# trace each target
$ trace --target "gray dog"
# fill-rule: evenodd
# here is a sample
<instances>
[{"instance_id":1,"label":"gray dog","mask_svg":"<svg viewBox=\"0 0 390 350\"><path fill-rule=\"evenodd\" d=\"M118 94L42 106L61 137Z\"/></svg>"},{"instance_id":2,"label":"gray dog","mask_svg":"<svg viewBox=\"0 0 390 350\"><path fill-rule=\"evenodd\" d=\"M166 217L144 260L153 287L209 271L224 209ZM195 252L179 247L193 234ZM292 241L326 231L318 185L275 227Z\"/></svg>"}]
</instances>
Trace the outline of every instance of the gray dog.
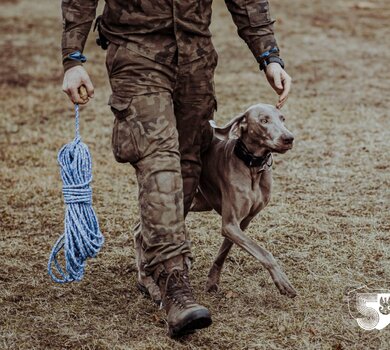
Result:
<instances>
[{"instance_id":1,"label":"gray dog","mask_svg":"<svg viewBox=\"0 0 390 350\"><path fill-rule=\"evenodd\" d=\"M207 292L217 290L224 261L234 243L255 257L269 272L280 293L292 297L296 297L296 292L283 271L270 252L260 246L243 233L251 221L269 202L271 193L272 177L272 152L284 153L293 147L293 134L284 125L285 117L272 105L258 104L250 107L246 112L238 116L222 128L217 127L213 124L214 136L211 146L202 158L202 173L198 189L190 211L203 211L214 210L222 216L222 233L224 240L216 258L209 272L206 287ZM139 242L139 229L135 237L139 275L138 279L140 289L149 294L157 302L161 299L157 288L151 278L146 276L142 269L142 252Z\"/></svg>"}]
</instances>

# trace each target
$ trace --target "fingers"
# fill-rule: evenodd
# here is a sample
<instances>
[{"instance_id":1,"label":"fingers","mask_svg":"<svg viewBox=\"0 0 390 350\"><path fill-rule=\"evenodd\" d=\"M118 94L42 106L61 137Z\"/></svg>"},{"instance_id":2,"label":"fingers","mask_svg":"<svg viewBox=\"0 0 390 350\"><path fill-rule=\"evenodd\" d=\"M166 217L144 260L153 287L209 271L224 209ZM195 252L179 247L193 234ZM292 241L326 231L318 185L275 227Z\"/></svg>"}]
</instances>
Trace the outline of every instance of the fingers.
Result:
<instances>
[{"instance_id":1,"label":"fingers","mask_svg":"<svg viewBox=\"0 0 390 350\"><path fill-rule=\"evenodd\" d=\"M279 97L279 101L277 102L276 107L277 109L281 109L284 105L287 100L288 97L287 96L284 98Z\"/></svg>"},{"instance_id":2,"label":"fingers","mask_svg":"<svg viewBox=\"0 0 390 350\"><path fill-rule=\"evenodd\" d=\"M286 99L291 89L291 85L292 81L291 77L284 72L284 74L282 74L282 78L283 90L282 94L280 96L280 100L282 100Z\"/></svg>"},{"instance_id":3,"label":"fingers","mask_svg":"<svg viewBox=\"0 0 390 350\"><path fill-rule=\"evenodd\" d=\"M279 96L279 99L276 105L276 108L281 109L287 99L291 88L292 82L291 78L278 63L273 62L268 65L266 69L266 76L269 83Z\"/></svg>"},{"instance_id":4,"label":"fingers","mask_svg":"<svg viewBox=\"0 0 390 350\"><path fill-rule=\"evenodd\" d=\"M81 98L79 94L78 89L77 87L73 87L69 89L69 91L68 96L69 94L73 103L83 104L85 103L83 99Z\"/></svg>"},{"instance_id":5,"label":"fingers","mask_svg":"<svg viewBox=\"0 0 390 350\"><path fill-rule=\"evenodd\" d=\"M283 85L283 89L282 92L279 97L279 100L276 106L278 109L282 108L286 101L288 97L289 93L291 89L292 81L290 76L284 71L282 71L281 74L281 80Z\"/></svg>"},{"instance_id":6,"label":"fingers","mask_svg":"<svg viewBox=\"0 0 390 350\"><path fill-rule=\"evenodd\" d=\"M76 66L71 68L65 72L63 86L63 90L74 104L84 104L88 103L90 97L93 97L94 93L94 88L88 74L82 66Z\"/></svg>"},{"instance_id":7,"label":"fingers","mask_svg":"<svg viewBox=\"0 0 390 350\"><path fill-rule=\"evenodd\" d=\"M62 91L67 94L70 100L74 103L72 97L72 96L68 87L65 83L65 80L64 83L62 87Z\"/></svg>"},{"instance_id":8,"label":"fingers","mask_svg":"<svg viewBox=\"0 0 390 350\"><path fill-rule=\"evenodd\" d=\"M94 94L94 87L91 81L88 76L88 79L84 79L83 82L87 90L88 96L91 98L93 98Z\"/></svg>"},{"instance_id":9,"label":"fingers","mask_svg":"<svg viewBox=\"0 0 390 350\"><path fill-rule=\"evenodd\" d=\"M70 86L64 81L64 83L62 89L68 96L69 98L72 102L73 103L85 104L87 102L81 98L79 93L78 88L76 85Z\"/></svg>"}]
</instances>

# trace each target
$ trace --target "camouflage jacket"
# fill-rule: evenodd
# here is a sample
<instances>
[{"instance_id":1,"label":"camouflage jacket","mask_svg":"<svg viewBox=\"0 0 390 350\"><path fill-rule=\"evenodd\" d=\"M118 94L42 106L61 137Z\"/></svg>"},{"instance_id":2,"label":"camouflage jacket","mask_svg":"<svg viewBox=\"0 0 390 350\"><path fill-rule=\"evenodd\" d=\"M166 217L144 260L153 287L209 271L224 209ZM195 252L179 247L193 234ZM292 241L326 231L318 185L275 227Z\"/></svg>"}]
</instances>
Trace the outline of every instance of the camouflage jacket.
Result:
<instances>
[{"instance_id":1,"label":"camouflage jacket","mask_svg":"<svg viewBox=\"0 0 390 350\"><path fill-rule=\"evenodd\" d=\"M171 63L176 52L179 65L195 60L213 50L209 28L212 10L212 0L106 0L105 6L102 18L102 31L109 40L118 44L122 44L144 56L163 64ZM273 21L270 16L268 0L224 0L238 29L238 34L246 43L258 61L261 54L273 47L277 47L273 32ZM62 52L63 58L75 51L83 51L86 40L95 16L98 0L62 0L63 23ZM73 61L64 60L64 66L65 70L80 63Z\"/></svg>"}]
</instances>

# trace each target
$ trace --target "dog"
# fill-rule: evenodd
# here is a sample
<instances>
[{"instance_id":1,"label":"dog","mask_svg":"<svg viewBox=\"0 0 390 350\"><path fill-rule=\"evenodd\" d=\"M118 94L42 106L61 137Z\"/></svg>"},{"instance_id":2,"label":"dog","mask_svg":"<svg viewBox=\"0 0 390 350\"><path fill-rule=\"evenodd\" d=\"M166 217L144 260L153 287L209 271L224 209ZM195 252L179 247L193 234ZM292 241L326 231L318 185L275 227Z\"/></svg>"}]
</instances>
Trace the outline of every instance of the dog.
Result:
<instances>
[{"instance_id":1,"label":"dog","mask_svg":"<svg viewBox=\"0 0 390 350\"><path fill-rule=\"evenodd\" d=\"M211 121L214 132L213 139L209 148L202 156L202 171L198 188L190 210L196 212L214 210L222 216L222 234L224 238L223 242L208 274L206 290L210 292L218 290L222 268L225 260L232 246L236 244L253 256L268 270L276 286L282 294L292 298L297 294L294 288L271 253L246 236L244 232L253 218L269 203L271 193L272 177L272 153L285 153L293 147L294 136L285 126L285 118L281 112L272 105L256 104L247 109L244 113L240 114L223 127L219 128ZM158 303L161 299L158 289L151 277L146 276L142 269L142 250L140 244L140 230L138 226L135 241L137 259L139 288L144 292L148 294Z\"/></svg>"}]
</instances>

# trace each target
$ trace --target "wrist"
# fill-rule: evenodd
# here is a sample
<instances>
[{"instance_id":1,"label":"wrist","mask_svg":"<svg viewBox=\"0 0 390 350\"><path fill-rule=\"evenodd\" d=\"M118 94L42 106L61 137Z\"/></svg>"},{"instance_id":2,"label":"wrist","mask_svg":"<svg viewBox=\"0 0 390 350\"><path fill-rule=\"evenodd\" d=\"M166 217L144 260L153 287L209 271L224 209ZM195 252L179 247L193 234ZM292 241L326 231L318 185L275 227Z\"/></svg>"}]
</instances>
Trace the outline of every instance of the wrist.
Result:
<instances>
[{"instance_id":1,"label":"wrist","mask_svg":"<svg viewBox=\"0 0 390 350\"><path fill-rule=\"evenodd\" d=\"M68 61L64 61L63 64L64 73L68 71L70 69L77 66L83 66L81 62L66 60Z\"/></svg>"},{"instance_id":2,"label":"wrist","mask_svg":"<svg viewBox=\"0 0 390 350\"><path fill-rule=\"evenodd\" d=\"M267 66L273 63L278 64L284 69L285 67L284 62L280 57L276 56L272 56L268 58L261 63L259 65L260 70L264 70L265 73L266 71Z\"/></svg>"},{"instance_id":3,"label":"wrist","mask_svg":"<svg viewBox=\"0 0 390 350\"><path fill-rule=\"evenodd\" d=\"M284 70L284 64L283 60L279 57L279 50L277 46L274 46L274 47L262 53L258 58L259 66L260 70L264 70L265 72L266 67L271 63L278 63Z\"/></svg>"}]
</instances>

